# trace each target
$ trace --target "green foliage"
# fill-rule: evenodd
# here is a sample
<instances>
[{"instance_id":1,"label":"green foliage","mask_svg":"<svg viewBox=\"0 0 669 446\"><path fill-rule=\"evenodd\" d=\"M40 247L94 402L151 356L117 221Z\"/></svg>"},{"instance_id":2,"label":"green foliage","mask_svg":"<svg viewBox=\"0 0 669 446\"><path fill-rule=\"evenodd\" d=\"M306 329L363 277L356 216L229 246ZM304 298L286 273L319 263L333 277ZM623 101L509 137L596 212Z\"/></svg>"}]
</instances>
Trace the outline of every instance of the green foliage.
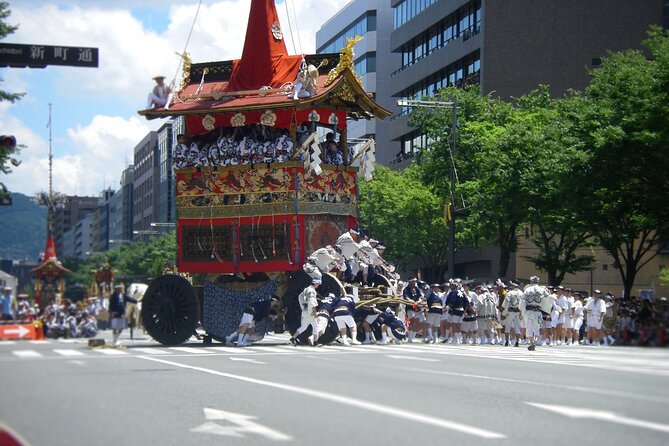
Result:
<instances>
[{"instance_id":1,"label":"green foliage","mask_svg":"<svg viewBox=\"0 0 669 446\"><path fill-rule=\"evenodd\" d=\"M17 167L21 162L16 157L20 152L21 145L14 148L7 148L0 146L0 174L6 174L11 173L11 166ZM0 40L15 31L19 27L7 24L5 20L11 13L8 2L0 1ZM23 97L26 93L10 93L0 89L0 102L5 101L14 102ZM4 184L0 181L0 200L7 194ZM0 78L0 82L2 82L3 78Z\"/></svg>"},{"instance_id":2,"label":"green foliage","mask_svg":"<svg viewBox=\"0 0 669 446\"><path fill-rule=\"evenodd\" d=\"M95 254L85 261L77 260L70 260L63 262L65 266L74 272L67 277L68 283L79 283L91 286L94 279L94 272L107 261L114 271L116 279L127 283L134 282L143 282L147 283L150 279L161 275L166 264L173 265L176 257L176 233L168 233L158 237L151 239L149 243L138 241L112 249L108 251Z\"/></svg>"},{"instance_id":3,"label":"green foliage","mask_svg":"<svg viewBox=\"0 0 669 446\"><path fill-rule=\"evenodd\" d=\"M584 186L583 219L588 222L599 243L612 255L621 275L626 295L630 295L637 271L658 254L657 246L669 236L669 176L669 88L669 37L659 28L653 27L645 44L650 54L649 58L639 51L628 51L609 54L598 69L592 71L592 82L583 95L575 100L581 101L580 116L584 124L580 137L584 140L589 160L579 179Z\"/></svg>"},{"instance_id":4,"label":"green foliage","mask_svg":"<svg viewBox=\"0 0 669 446\"><path fill-rule=\"evenodd\" d=\"M661 283L666 286L669 286L669 268L663 268L660 272L659 276L660 280Z\"/></svg>"},{"instance_id":5,"label":"green foliage","mask_svg":"<svg viewBox=\"0 0 669 446\"><path fill-rule=\"evenodd\" d=\"M404 266L413 259L419 258L432 269L433 280L440 280L444 269L448 231L443 222L443 208L444 202L421 182L421 172L417 166L409 167L400 173L381 166L375 166L374 182L360 182L360 224L362 229L367 231L388 247L384 257L393 262L399 267Z\"/></svg>"}]
</instances>

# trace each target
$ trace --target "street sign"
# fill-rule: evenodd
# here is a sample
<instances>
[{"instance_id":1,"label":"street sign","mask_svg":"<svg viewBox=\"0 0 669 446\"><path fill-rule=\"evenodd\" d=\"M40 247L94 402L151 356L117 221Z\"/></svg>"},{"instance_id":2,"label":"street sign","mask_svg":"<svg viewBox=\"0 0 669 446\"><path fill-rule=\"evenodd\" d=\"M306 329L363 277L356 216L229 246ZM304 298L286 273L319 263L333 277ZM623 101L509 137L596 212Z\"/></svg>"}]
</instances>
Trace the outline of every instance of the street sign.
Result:
<instances>
[{"instance_id":1,"label":"street sign","mask_svg":"<svg viewBox=\"0 0 669 446\"><path fill-rule=\"evenodd\" d=\"M75 66L76 67L98 67L99 54L98 53L98 48L82 47L54 46L45 45L0 43L0 67L21 67L44 68L48 65Z\"/></svg>"},{"instance_id":2,"label":"street sign","mask_svg":"<svg viewBox=\"0 0 669 446\"><path fill-rule=\"evenodd\" d=\"M0 325L0 339L35 339L36 334L33 324L24 324L20 325L14 324L12 325Z\"/></svg>"}]
</instances>

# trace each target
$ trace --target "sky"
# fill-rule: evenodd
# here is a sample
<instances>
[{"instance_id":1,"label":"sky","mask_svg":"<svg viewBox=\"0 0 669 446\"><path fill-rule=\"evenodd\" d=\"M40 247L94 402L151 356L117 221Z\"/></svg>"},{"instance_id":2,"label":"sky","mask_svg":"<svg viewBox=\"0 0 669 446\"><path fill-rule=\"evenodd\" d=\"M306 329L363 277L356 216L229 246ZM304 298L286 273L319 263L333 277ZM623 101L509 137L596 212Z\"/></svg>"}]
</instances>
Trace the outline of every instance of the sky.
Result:
<instances>
[{"instance_id":1,"label":"sky","mask_svg":"<svg viewBox=\"0 0 669 446\"><path fill-rule=\"evenodd\" d=\"M48 190L49 145L53 154L53 190L67 195L96 196L105 188L118 189L122 171L133 159L133 148L150 130L156 130L164 123L164 119L147 120L136 112L146 107L147 96L155 84L152 77L164 74L167 84L174 78L178 84L181 78L178 54L186 48L194 63L241 58L251 0L9 0L10 15L4 22L19 26L17 31L5 37L1 43L33 44L99 48L99 68L48 66L44 69L26 68L0 68L0 89L9 93L25 92L26 96L12 104L7 101L0 102L0 134L12 134L24 147L18 156L22 164L0 178L10 191L31 195ZM277 0L276 4L289 54L315 54L315 32L351 0ZM194 22L193 32L187 47L186 42ZM49 104L51 104L51 124L49 128Z\"/></svg>"}]
</instances>

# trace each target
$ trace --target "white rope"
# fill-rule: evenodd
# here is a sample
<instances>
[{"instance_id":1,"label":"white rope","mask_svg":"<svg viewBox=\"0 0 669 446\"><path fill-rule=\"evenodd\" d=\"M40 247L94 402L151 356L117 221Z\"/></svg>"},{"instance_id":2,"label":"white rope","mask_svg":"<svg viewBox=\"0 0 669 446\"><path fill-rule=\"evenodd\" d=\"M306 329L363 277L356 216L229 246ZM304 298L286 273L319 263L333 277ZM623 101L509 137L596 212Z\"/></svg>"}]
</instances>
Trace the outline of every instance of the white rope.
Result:
<instances>
[{"instance_id":1,"label":"white rope","mask_svg":"<svg viewBox=\"0 0 669 446\"><path fill-rule=\"evenodd\" d=\"M295 24L298 41L299 50L299 54L304 54L302 49L300 36L299 29L299 23L297 19L297 16L295 12L295 4L293 0L292 5L293 11L293 15L295 20Z\"/></svg>"},{"instance_id":2,"label":"white rope","mask_svg":"<svg viewBox=\"0 0 669 446\"><path fill-rule=\"evenodd\" d=\"M295 54L296 52L295 43L293 35L291 23L290 14L288 7L288 2L287 0L284 2L286 9L286 14L288 22L290 38L291 38L291 42L293 49L293 53Z\"/></svg>"},{"instance_id":3,"label":"white rope","mask_svg":"<svg viewBox=\"0 0 669 446\"><path fill-rule=\"evenodd\" d=\"M203 0L199 0L199 1L193 21L183 50L182 55L186 53L189 43L199 12ZM181 57L178 64L170 85L170 89L174 92L175 82L183 61L183 57Z\"/></svg>"}]
</instances>

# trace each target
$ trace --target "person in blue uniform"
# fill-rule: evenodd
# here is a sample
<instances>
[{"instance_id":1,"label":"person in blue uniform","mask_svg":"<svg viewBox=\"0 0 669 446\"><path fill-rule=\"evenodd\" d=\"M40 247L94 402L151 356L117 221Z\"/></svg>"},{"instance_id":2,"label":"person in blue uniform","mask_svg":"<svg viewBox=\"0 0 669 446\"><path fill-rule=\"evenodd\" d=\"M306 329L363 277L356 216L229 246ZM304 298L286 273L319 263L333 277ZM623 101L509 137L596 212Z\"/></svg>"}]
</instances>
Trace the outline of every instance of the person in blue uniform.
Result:
<instances>
[{"instance_id":1,"label":"person in blue uniform","mask_svg":"<svg viewBox=\"0 0 669 446\"><path fill-rule=\"evenodd\" d=\"M362 344L371 344L376 342L371 326L382 312L373 304L369 306L363 306L356 308L353 316L356 323L361 329L359 332L362 337ZM361 338L357 339L361 341Z\"/></svg>"},{"instance_id":2,"label":"person in blue uniform","mask_svg":"<svg viewBox=\"0 0 669 446\"><path fill-rule=\"evenodd\" d=\"M330 293L327 297L321 299L316 310L317 320L317 329L314 343L318 345L323 345L332 341L337 336L338 332L332 315L338 302L338 299L334 294Z\"/></svg>"},{"instance_id":3,"label":"person in blue uniform","mask_svg":"<svg viewBox=\"0 0 669 446\"><path fill-rule=\"evenodd\" d=\"M443 312L443 306L441 293L439 284L433 284L426 297L427 304L426 327L427 332L425 337L424 342L430 342L435 343L439 333L439 329Z\"/></svg>"},{"instance_id":4,"label":"person in blue uniform","mask_svg":"<svg viewBox=\"0 0 669 446\"><path fill-rule=\"evenodd\" d=\"M391 342L400 343L406 338L406 328L403 322L398 318L390 307L387 307L378 317L374 323L375 328L380 332L381 338L379 344L386 345L389 341L389 336Z\"/></svg>"},{"instance_id":5,"label":"person in blue uniform","mask_svg":"<svg viewBox=\"0 0 669 446\"><path fill-rule=\"evenodd\" d=\"M465 310L469 303L468 298L462 288L462 284L460 279L453 279L450 283L450 290L446 297L446 305L449 316L449 325L451 333L451 343L461 343L463 342L461 330L461 326Z\"/></svg>"},{"instance_id":6,"label":"person in blue uniform","mask_svg":"<svg viewBox=\"0 0 669 446\"><path fill-rule=\"evenodd\" d=\"M357 339L357 328L353 316L356 300L353 295L346 294L338 298L333 315L339 330L343 345L347 346L354 345L359 345L360 343ZM351 333L351 341L348 340L347 332L349 329Z\"/></svg>"},{"instance_id":7,"label":"person in blue uniform","mask_svg":"<svg viewBox=\"0 0 669 446\"><path fill-rule=\"evenodd\" d=\"M127 321L125 317L126 304L129 302L133 303L137 303L137 300L127 295L123 290L123 285L119 283L114 286L114 290L109 299L109 309L110 321L113 337L112 344L115 346L120 346L119 338L122 332L127 326Z\"/></svg>"},{"instance_id":8,"label":"person in blue uniform","mask_svg":"<svg viewBox=\"0 0 669 446\"><path fill-rule=\"evenodd\" d=\"M418 287L416 278L410 278L407 285L402 292L402 296L406 299L416 302L413 306L407 306L406 310L409 323L408 342L411 343L416 333L421 332L425 318L422 310L419 306L424 302L422 290Z\"/></svg>"},{"instance_id":9,"label":"person in blue uniform","mask_svg":"<svg viewBox=\"0 0 669 446\"><path fill-rule=\"evenodd\" d=\"M230 335L226 337L226 344L231 344L237 339L236 345L240 347L252 344L247 338L253 333L255 327L255 323L269 317L277 317L281 308L281 303L277 298L272 297L269 299L264 299L253 303L244 310L238 329Z\"/></svg>"}]
</instances>

